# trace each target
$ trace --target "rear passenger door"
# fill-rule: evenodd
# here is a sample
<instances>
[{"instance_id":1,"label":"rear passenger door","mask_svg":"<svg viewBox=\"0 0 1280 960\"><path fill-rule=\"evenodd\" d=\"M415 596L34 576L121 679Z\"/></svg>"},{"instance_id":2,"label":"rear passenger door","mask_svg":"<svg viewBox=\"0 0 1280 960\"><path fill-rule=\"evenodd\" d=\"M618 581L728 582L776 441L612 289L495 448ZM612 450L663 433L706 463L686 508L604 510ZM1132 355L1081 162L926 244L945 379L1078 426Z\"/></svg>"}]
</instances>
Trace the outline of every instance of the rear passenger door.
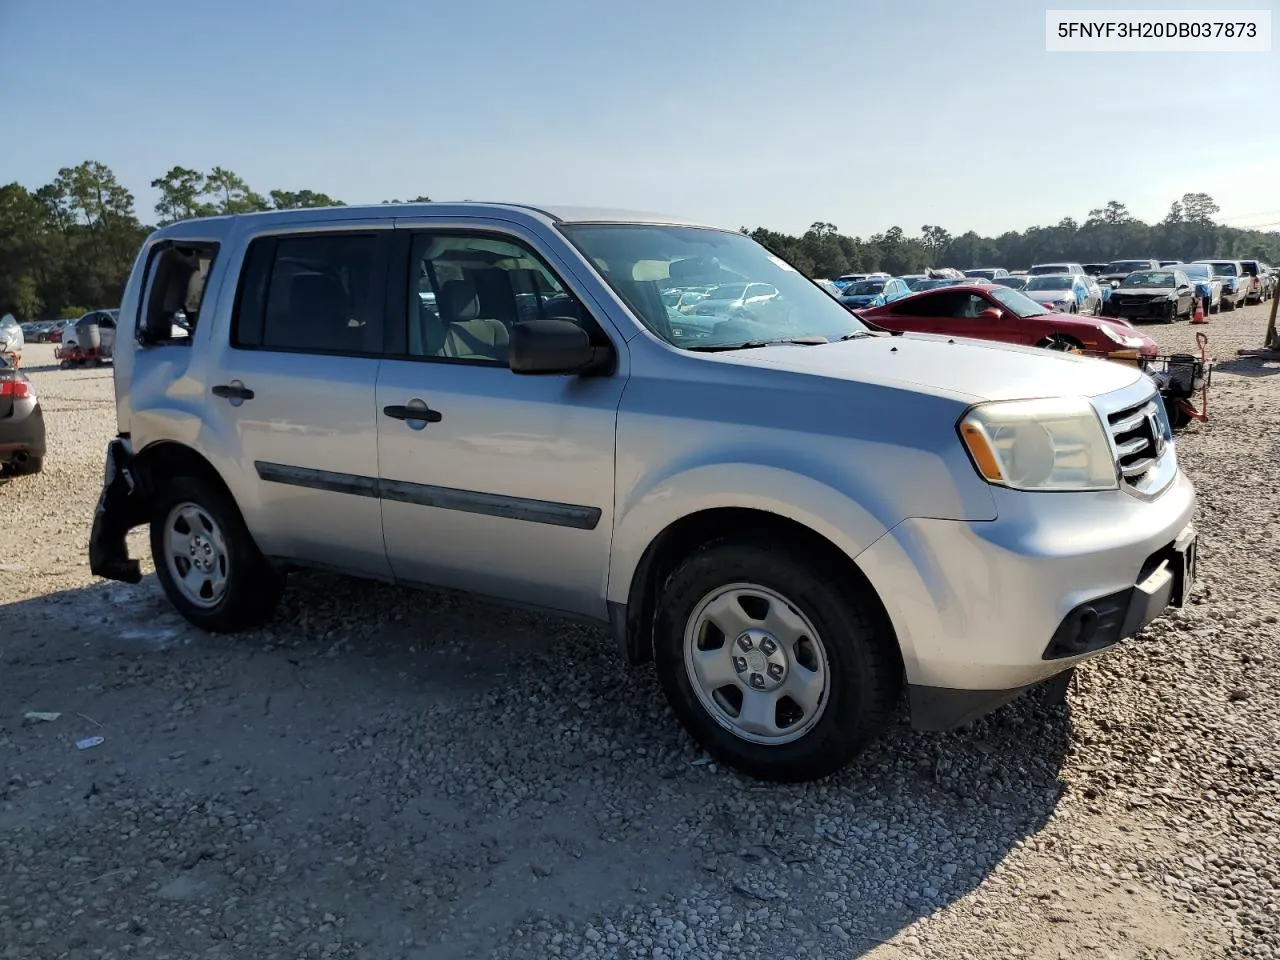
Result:
<instances>
[{"instance_id":1,"label":"rear passenger door","mask_svg":"<svg viewBox=\"0 0 1280 960\"><path fill-rule=\"evenodd\" d=\"M611 342L567 281L568 265L532 237L496 227L483 231L408 226L398 229L397 280L402 308L394 317L388 356L382 364L376 391L383 526L386 546L395 577L604 618L604 588L613 523L615 432L618 406L625 381L625 362L612 376L518 376L506 364L511 327L534 318L569 317L588 329L599 343Z\"/></svg>"},{"instance_id":2,"label":"rear passenger door","mask_svg":"<svg viewBox=\"0 0 1280 960\"><path fill-rule=\"evenodd\" d=\"M385 579L391 576L383 542L380 503L377 497L377 431L374 396L385 327L387 252L393 231L388 221L256 237L248 246L236 294L228 342L224 343L210 385L214 423L232 439L244 475L257 481L243 486L253 493L239 504L260 547L269 555Z\"/></svg>"}]
</instances>

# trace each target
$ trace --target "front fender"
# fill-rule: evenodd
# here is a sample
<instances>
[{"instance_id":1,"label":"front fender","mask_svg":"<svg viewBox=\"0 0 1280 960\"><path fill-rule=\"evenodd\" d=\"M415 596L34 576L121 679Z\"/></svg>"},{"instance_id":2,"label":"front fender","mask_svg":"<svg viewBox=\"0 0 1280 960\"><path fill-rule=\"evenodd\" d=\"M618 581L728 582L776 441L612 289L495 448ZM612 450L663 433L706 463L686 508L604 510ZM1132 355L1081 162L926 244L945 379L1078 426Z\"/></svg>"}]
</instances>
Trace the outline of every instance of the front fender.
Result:
<instances>
[{"instance_id":1,"label":"front fender","mask_svg":"<svg viewBox=\"0 0 1280 960\"><path fill-rule=\"evenodd\" d=\"M723 462L696 466L661 479L637 497L616 520L607 591L609 602L626 604L633 576L647 547L669 526L694 513L719 508L752 509L772 513L801 524L827 539L853 559L891 526L836 489L800 473L756 463Z\"/></svg>"}]
</instances>

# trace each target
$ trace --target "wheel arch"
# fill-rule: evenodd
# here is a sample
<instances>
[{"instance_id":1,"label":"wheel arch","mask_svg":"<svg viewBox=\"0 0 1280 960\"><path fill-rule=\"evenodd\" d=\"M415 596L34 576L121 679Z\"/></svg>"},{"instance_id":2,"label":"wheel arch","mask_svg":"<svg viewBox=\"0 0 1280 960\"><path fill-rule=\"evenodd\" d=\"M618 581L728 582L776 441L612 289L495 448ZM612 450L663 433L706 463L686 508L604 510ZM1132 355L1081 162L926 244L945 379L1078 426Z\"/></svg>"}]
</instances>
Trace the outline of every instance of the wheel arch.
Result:
<instances>
[{"instance_id":1,"label":"wheel arch","mask_svg":"<svg viewBox=\"0 0 1280 960\"><path fill-rule=\"evenodd\" d=\"M135 454L134 461L144 487L149 496L153 496L166 478L176 476L191 476L215 484L235 502L229 486L218 470L207 458L186 444L175 440L160 440L150 444Z\"/></svg>"},{"instance_id":2,"label":"wheel arch","mask_svg":"<svg viewBox=\"0 0 1280 960\"><path fill-rule=\"evenodd\" d=\"M1052 341L1056 339L1064 341L1079 349L1084 349L1084 344L1078 337L1071 333L1064 332L1059 330L1055 330L1042 336L1036 344L1037 347L1047 347Z\"/></svg>"},{"instance_id":3,"label":"wheel arch","mask_svg":"<svg viewBox=\"0 0 1280 960\"><path fill-rule=\"evenodd\" d=\"M868 604L881 636L886 637L898 658L902 655L890 616L875 589L852 556L816 530L792 518L758 508L742 507L710 507L686 515L668 524L649 542L632 574L625 604L609 603L616 636L630 665L639 665L653 660L654 646L653 630L661 588L680 561L704 544L734 537L784 545L817 562L822 568L851 583Z\"/></svg>"}]
</instances>

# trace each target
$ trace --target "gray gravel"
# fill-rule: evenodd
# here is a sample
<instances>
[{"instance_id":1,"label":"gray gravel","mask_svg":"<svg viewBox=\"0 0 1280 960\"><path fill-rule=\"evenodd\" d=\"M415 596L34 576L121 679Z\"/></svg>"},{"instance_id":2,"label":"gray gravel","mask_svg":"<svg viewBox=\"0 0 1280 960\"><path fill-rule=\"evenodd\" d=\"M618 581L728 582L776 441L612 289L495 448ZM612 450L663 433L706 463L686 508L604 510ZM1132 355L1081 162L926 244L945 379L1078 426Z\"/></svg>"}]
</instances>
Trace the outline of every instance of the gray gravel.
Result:
<instances>
[{"instance_id":1,"label":"gray gravel","mask_svg":"<svg viewBox=\"0 0 1280 960\"><path fill-rule=\"evenodd\" d=\"M0 486L0 958L289 958L796 957L1274 957L1280 955L1280 697L1277 693L1280 365L1233 359L1236 346L1257 346L1266 318L1258 307L1214 317L1208 327L1149 328L1169 347L1188 347L1195 329L1209 332L1218 359L1209 424L1189 427L1179 449L1201 492L1202 565L1198 601L1079 673L1066 708L1028 699L950 735L916 735L903 725L833 781L792 787L758 785L708 763L675 724L649 671L622 668L602 630L432 593L407 592L321 575L295 576L276 625L236 639L192 631L168 607L151 575L135 588L91 579L83 558L104 443L114 432L109 371L57 371L38 345L26 357L47 409L52 448L45 474ZM30 710L61 712L56 721L23 720ZM104 743L79 751L75 741L97 734Z\"/></svg>"}]
</instances>

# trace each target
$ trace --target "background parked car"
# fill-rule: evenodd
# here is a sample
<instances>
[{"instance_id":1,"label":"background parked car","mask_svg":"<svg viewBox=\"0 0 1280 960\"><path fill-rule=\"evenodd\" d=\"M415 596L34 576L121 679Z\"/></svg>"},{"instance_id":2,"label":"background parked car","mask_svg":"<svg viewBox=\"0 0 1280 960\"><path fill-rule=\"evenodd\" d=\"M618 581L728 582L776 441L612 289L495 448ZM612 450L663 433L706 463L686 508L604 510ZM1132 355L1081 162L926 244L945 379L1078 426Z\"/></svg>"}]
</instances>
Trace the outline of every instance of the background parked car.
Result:
<instances>
[{"instance_id":1,"label":"background parked car","mask_svg":"<svg viewBox=\"0 0 1280 960\"><path fill-rule=\"evenodd\" d=\"M1221 303L1224 309L1233 309L1244 304L1249 290L1250 280L1245 273L1241 262L1236 260L1201 260L1195 262L1207 264L1213 271L1213 275L1221 280L1223 288Z\"/></svg>"},{"instance_id":2,"label":"background parked car","mask_svg":"<svg viewBox=\"0 0 1280 960\"><path fill-rule=\"evenodd\" d=\"M839 298L841 303L850 308L857 309L879 306L906 297L912 292L906 282L897 278L874 278L847 285Z\"/></svg>"},{"instance_id":3,"label":"background parked car","mask_svg":"<svg viewBox=\"0 0 1280 960\"><path fill-rule=\"evenodd\" d=\"M1240 260L1244 273L1250 278L1248 291L1245 302L1260 303L1269 298L1271 291L1271 286L1263 269L1265 265L1257 259Z\"/></svg>"},{"instance_id":4,"label":"background parked car","mask_svg":"<svg viewBox=\"0 0 1280 960\"><path fill-rule=\"evenodd\" d=\"M724 318L757 317L771 317L782 305L778 298L778 290L767 283L731 283L720 285L712 289L709 294L694 305L691 314L697 316L716 316Z\"/></svg>"},{"instance_id":5,"label":"background parked car","mask_svg":"<svg viewBox=\"0 0 1280 960\"><path fill-rule=\"evenodd\" d=\"M1116 286L1129 276L1139 271L1146 271L1159 269L1161 265L1156 259L1128 259L1111 261L1104 268L1098 277L1098 283L1105 285Z\"/></svg>"},{"instance_id":6,"label":"background parked car","mask_svg":"<svg viewBox=\"0 0 1280 960\"><path fill-rule=\"evenodd\" d=\"M1025 290L1030 278L1026 275L1014 276L1008 276L996 278L993 282L998 285L1006 286L1012 289L1021 290Z\"/></svg>"},{"instance_id":7,"label":"background parked car","mask_svg":"<svg viewBox=\"0 0 1280 960\"><path fill-rule=\"evenodd\" d=\"M1071 262L1058 262L1033 265L1028 272L1032 275L1055 274L1082 274L1086 272L1082 264Z\"/></svg>"},{"instance_id":8,"label":"background parked car","mask_svg":"<svg viewBox=\"0 0 1280 960\"><path fill-rule=\"evenodd\" d=\"M1220 310L1223 288L1221 280L1213 275L1213 270L1205 263L1174 263L1171 268L1185 273L1191 281L1196 290L1197 299L1206 314Z\"/></svg>"},{"instance_id":9,"label":"background parked car","mask_svg":"<svg viewBox=\"0 0 1280 960\"><path fill-rule=\"evenodd\" d=\"M0 317L0 355L20 355L25 344L25 336L22 328L10 313Z\"/></svg>"},{"instance_id":10,"label":"background parked car","mask_svg":"<svg viewBox=\"0 0 1280 960\"><path fill-rule=\"evenodd\" d=\"M1023 290L1028 296L1050 309L1062 312L1096 315L1100 313L1103 301L1101 290L1092 279L1082 274L1041 274L1029 278Z\"/></svg>"},{"instance_id":11,"label":"background parked car","mask_svg":"<svg viewBox=\"0 0 1280 960\"><path fill-rule=\"evenodd\" d=\"M26 376L4 353L0 351L0 472L27 474L36 473L41 470L46 450L46 436L43 414L34 388Z\"/></svg>"},{"instance_id":12,"label":"background parked car","mask_svg":"<svg viewBox=\"0 0 1280 960\"><path fill-rule=\"evenodd\" d=\"M1156 269L1138 271L1127 276L1113 292L1104 305L1104 315L1134 320L1147 319L1171 323L1181 318L1190 319L1196 304L1196 291L1187 274L1177 270Z\"/></svg>"},{"instance_id":13,"label":"background parked car","mask_svg":"<svg viewBox=\"0 0 1280 960\"><path fill-rule=\"evenodd\" d=\"M970 278L935 278L913 281L908 287L912 293L962 284L987 283L986 279L978 280Z\"/></svg>"},{"instance_id":14,"label":"background parked car","mask_svg":"<svg viewBox=\"0 0 1280 960\"><path fill-rule=\"evenodd\" d=\"M1009 276L1008 270L1001 268L975 268L963 271L966 277L975 278L981 278L993 281L1000 278Z\"/></svg>"},{"instance_id":15,"label":"background parked car","mask_svg":"<svg viewBox=\"0 0 1280 960\"><path fill-rule=\"evenodd\" d=\"M1126 325L1102 318L1093 318L1048 310L1024 293L994 284L967 284L915 294L898 302L856 313L864 320L886 329L952 335L1061 350L1079 349L1121 359L1156 356L1158 349L1154 340Z\"/></svg>"}]
</instances>

